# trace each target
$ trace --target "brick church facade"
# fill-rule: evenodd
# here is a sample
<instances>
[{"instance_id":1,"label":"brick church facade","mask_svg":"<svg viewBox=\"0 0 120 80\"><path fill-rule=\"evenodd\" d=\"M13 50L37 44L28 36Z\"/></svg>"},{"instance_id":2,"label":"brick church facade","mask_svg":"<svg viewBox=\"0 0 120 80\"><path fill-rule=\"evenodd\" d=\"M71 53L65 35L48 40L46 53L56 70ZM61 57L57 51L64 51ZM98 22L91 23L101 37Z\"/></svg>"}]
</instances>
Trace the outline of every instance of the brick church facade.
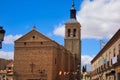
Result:
<instances>
[{"instance_id":1,"label":"brick church facade","mask_svg":"<svg viewBox=\"0 0 120 80\"><path fill-rule=\"evenodd\" d=\"M80 78L81 66L81 51L80 30L80 25L76 19L76 11L74 7L74 3L73 1L72 7L70 11L70 19L69 21L65 23L65 41L64 46L59 45L58 43L53 40L52 40L41 33L37 31L35 27L29 32L17 40L15 41L14 54L14 80L75 80L76 78L78 79Z\"/></svg>"}]
</instances>

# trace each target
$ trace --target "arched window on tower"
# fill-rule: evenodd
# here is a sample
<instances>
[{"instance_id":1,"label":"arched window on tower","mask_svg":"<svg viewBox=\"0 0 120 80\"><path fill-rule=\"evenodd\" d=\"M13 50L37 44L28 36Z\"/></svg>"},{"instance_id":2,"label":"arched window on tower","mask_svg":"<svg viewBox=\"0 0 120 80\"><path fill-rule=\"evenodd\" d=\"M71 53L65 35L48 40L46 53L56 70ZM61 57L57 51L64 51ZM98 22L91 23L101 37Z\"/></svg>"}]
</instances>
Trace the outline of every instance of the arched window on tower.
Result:
<instances>
[{"instance_id":1,"label":"arched window on tower","mask_svg":"<svg viewBox=\"0 0 120 80\"><path fill-rule=\"evenodd\" d=\"M71 30L69 28L68 31L68 37L70 37Z\"/></svg>"},{"instance_id":2,"label":"arched window on tower","mask_svg":"<svg viewBox=\"0 0 120 80\"><path fill-rule=\"evenodd\" d=\"M74 29L73 32L73 37L76 37L76 29Z\"/></svg>"}]
</instances>

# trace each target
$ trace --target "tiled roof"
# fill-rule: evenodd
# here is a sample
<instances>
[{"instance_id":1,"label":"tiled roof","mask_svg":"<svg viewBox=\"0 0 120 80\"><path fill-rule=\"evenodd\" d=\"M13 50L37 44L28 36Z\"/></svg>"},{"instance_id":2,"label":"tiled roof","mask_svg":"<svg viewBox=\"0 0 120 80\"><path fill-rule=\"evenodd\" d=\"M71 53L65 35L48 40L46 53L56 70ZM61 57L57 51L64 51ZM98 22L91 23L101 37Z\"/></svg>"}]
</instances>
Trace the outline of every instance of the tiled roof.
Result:
<instances>
[{"instance_id":1,"label":"tiled roof","mask_svg":"<svg viewBox=\"0 0 120 80\"><path fill-rule=\"evenodd\" d=\"M13 61L12 61L6 66L9 67L13 65Z\"/></svg>"},{"instance_id":2,"label":"tiled roof","mask_svg":"<svg viewBox=\"0 0 120 80\"><path fill-rule=\"evenodd\" d=\"M71 19L67 22L65 23L77 23L79 22L75 19Z\"/></svg>"}]
</instances>

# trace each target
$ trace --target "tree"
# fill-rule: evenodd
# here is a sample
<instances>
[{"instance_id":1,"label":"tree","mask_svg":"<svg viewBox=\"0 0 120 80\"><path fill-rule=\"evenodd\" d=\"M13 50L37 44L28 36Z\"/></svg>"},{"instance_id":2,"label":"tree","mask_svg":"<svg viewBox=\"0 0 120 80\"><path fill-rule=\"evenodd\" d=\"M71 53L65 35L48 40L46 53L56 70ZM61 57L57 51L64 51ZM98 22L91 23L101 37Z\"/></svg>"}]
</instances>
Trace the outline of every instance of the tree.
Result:
<instances>
[{"instance_id":1,"label":"tree","mask_svg":"<svg viewBox=\"0 0 120 80\"><path fill-rule=\"evenodd\" d=\"M85 64L85 73L87 70L87 66Z\"/></svg>"},{"instance_id":2,"label":"tree","mask_svg":"<svg viewBox=\"0 0 120 80\"><path fill-rule=\"evenodd\" d=\"M85 66L82 67L82 71L84 74L85 70Z\"/></svg>"},{"instance_id":3,"label":"tree","mask_svg":"<svg viewBox=\"0 0 120 80\"><path fill-rule=\"evenodd\" d=\"M82 70L83 73L86 72L86 65L83 65Z\"/></svg>"}]
</instances>

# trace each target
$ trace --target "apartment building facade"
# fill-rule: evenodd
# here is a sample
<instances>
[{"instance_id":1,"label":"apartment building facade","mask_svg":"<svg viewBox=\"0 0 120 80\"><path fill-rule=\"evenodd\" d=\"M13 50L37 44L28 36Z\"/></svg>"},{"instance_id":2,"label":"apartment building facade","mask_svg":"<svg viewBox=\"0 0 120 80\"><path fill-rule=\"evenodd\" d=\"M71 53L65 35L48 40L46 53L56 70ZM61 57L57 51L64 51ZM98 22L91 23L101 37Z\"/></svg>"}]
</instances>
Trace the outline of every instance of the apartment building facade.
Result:
<instances>
[{"instance_id":1,"label":"apartment building facade","mask_svg":"<svg viewBox=\"0 0 120 80\"><path fill-rule=\"evenodd\" d=\"M92 66L92 70L91 79L94 80L120 80L120 28L115 34L108 42L101 50L93 59L91 62Z\"/></svg>"},{"instance_id":2,"label":"apartment building facade","mask_svg":"<svg viewBox=\"0 0 120 80\"><path fill-rule=\"evenodd\" d=\"M6 64L6 69L4 70L0 70L0 80L13 80L13 61L11 61L7 66Z\"/></svg>"}]
</instances>

